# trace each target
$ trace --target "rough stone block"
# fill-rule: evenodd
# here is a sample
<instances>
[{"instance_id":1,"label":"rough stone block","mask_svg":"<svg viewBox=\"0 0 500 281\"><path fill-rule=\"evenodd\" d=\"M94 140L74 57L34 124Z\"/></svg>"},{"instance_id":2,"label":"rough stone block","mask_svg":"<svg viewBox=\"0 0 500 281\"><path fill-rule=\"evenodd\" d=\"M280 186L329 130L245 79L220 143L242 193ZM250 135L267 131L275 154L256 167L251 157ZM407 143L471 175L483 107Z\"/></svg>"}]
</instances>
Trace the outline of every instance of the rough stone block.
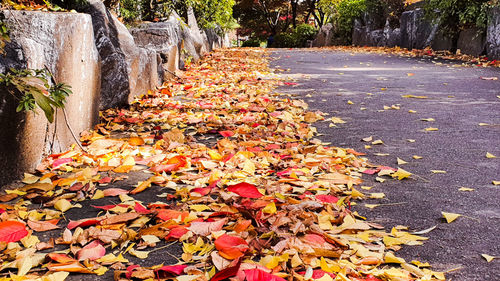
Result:
<instances>
[{"instance_id":1,"label":"rough stone block","mask_svg":"<svg viewBox=\"0 0 500 281\"><path fill-rule=\"evenodd\" d=\"M333 26L331 23L327 23L322 26L319 31L316 37L313 41L312 46L315 47L320 47L327 46L331 45L333 34Z\"/></svg>"},{"instance_id":2,"label":"rough stone block","mask_svg":"<svg viewBox=\"0 0 500 281\"><path fill-rule=\"evenodd\" d=\"M95 45L90 15L74 13L54 13L30 11L3 11L6 18L6 23L9 27L12 43L7 46L7 56L0 60L1 69L4 70L8 67L40 69L47 67L54 75L57 82L63 82L72 86L73 94L68 98L65 106L69 123L75 132L80 132L93 126L97 121L100 90L100 80L99 57ZM44 153L59 152L67 149L74 141L66 125L63 113L59 109L56 114L54 123L48 123L43 113L16 113L17 100L13 99L9 93L0 92L0 125L2 129L0 136L0 185L19 177L23 171L33 170L41 159Z\"/></svg>"},{"instance_id":3,"label":"rough stone block","mask_svg":"<svg viewBox=\"0 0 500 281\"><path fill-rule=\"evenodd\" d=\"M159 63L156 52L140 48L135 44L134 39L126 27L114 16L109 12L101 1L97 0L88 0L89 4L82 10L91 15L94 30L95 44L101 58L102 67L101 100L100 108L103 109L113 107L125 106L138 95L147 93L147 91L159 85L160 81L157 67Z\"/></svg>"},{"instance_id":4,"label":"rough stone block","mask_svg":"<svg viewBox=\"0 0 500 281\"><path fill-rule=\"evenodd\" d=\"M487 56L491 59L500 59L500 7L491 8L488 13L489 15L486 40Z\"/></svg>"},{"instance_id":5,"label":"rough stone block","mask_svg":"<svg viewBox=\"0 0 500 281\"><path fill-rule=\"evenodd\" d=\"M484 51L486 42L485 37L483 30L476 28L472 28L461 31L459 36L457 45L457 49L460 49L461 53L470 55L477 56L481 55Z\"/></svg>"}]
</instances>

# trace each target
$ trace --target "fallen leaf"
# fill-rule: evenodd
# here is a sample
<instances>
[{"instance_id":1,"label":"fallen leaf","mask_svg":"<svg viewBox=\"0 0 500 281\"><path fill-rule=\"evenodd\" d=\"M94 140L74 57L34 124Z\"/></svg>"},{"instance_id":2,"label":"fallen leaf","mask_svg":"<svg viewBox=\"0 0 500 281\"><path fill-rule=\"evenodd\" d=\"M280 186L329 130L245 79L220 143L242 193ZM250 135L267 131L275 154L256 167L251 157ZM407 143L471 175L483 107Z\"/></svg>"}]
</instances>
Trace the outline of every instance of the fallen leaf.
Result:
<instances>
[{"instance_id":1,"label":"fallen leaf","mask_svg":"<svg viewBox=\"0 0 500 281\"><path fill-rule=\"evenodd\" d=\"M464 187L461 187L457 190L465 192L469 191L473 191L476 189Z\"/></svg>"},{"instance_id":2,"label":"fallen leaf","mask_svg":"<svg viewBox=\"0 0 500 281\"><path fill-rule=\"evenodd\" d=\"M60 199L54 203L54 208L64 213L65 212L73 207L73 206L68 200L64 199Z\"/></svg>"},{"instance_id":3,"label":"fallen leaf","mask_svg":"<svg viewBox=\"0 0 500 281\"><path fill-rule=\"evenodd\" d=\"M424 131L437 131L440 129L433 127L427 127L429 128L425 128Z\"/></svg>"},{"instance_id":4,"label":"fallen leaf","mask_svg":"<svg viewBox=\"0 0 500 281\"><path fill-rule=\"evenodd\" d=\"M227 188L228 191L233 192L243 197L252 198L259 198L263 196L258 190L255 186L255 185L244 182L241 183L229 186Z\"/></svg>"},{"instance_id":5,"label":"fallen leaf","mask_svg":"<svg viewBox=\"0 0 500 281\"><path fill-rule=\"evenodd\" d=\"M397 158L397 164L399 165L403 165L409 163L399 158Z\"/></svg>"},{"instance_id":6,"label":"fallen leaf","mask_svg":"<svg viewBox=\"0 0 500 281\"><path fill-rule=\"evenodd\" d=\"M498 80L498 77L482 77L481 75L480 79L485 80L495 81Z\"/></svg>"},{"instance_id":7,"label":"fallen leaf","mask_svg":"<svg viewBox=\"0 0 500 281\"><path fill-rule=\"evenodd\" d=\"M20 240L28 235L28 232L25 227L25 224L17 221L2 221L4 222L0 222L0 241L3 242L16 242Z\"/></svg>"},{"instance_id":8,"label":"fallen leaf","mask_svg":"<svg viewBox=\"0 0 500 281\"><path fill-rule=\"evenodd\" d=\"M54 219L56 220L48 221L36 221L28 220L28 226L35 231L39 232L51 230L60 228L57 225L59 219Z\"/></svg>"},{"instance_id":9,"label":"fallen leaf","mask_svg":"<svg viewBox=\"0 0 500 281\"><path fill-rule=\"evenodd\" d=\"M248 245L246 241L239 237L227 235L228 234L223 234L216 239L214 243L216 248L221 256L227 259L233 260L240 257L244 255L249 249Z\"/></svg>"},{"instance_id":10,"label":"fallen leaf","mask_svg":"<svg viewBox=\"0 0 500 281\"><path fill-rule=\"evenodd\" d=\"M88 244L78 251L76 255L79 261L88 259L91 260L96 260L104 256L106 252L105 248L101 245L101 243L95 240Z\"/></svg>"},{"instance_id":11,"label":"fallen leaf","mask_svg":"<svg viewBox=\"0 0 500 281\"><path fill-rule=\"evenodd\" d=\"M461 216L460 214L444 212L441 212L444 218L446 219L447 223L450 223L457 219L457 218Z\"/></svg>"},{"instance_id":12,"label":"fallen leaf","mask_svg":"<svg viewBox=\"0 0 500 281\"><path fill-rule=\"evenodd\" d=\"M411 157L417 160L420 159L424 158L422 156L414 155Z\"/></svg>"},{"instance_id":13,"label":"fallen leaf","mask_svg":"<svg viewBox=\"0 0 500 281\"><path fill-rule=\"evenodd\" d=\"M398 170L391 175L393 176L391 177L396 178L397 176L398 180L403 180L401 179L407 178L413 174L403 169L399 168L398 169Z\"/></svg>"},{"instance_id":14,"label":"fallen leaf","mask_svg":"<svg viewBox=\"0 0 500 281\"><path fill-rule=\"evenodd\" d=\"M431 170L432 173L437 174L443 174L448 173L446 171L442 170Z\"/></svg>"},{"instance_id":15,"label":"fallen leaf","mask_svg":"<svg viewBox=\"0 0 500 281\"><path fill-rule=\"evenodd\" d=\"M187 228L194 233L194 234L203 236L207 236L214 232L220 231L227 221L227 219L223 219L213 222L195 222L191 223L191 226Z\"/></svg>"},{"instance_id":16,"label":"fallen leaf","mask_svg":"<svg viewBox=\"0 0 500 281\"><path fill-rule=\"evenodd\" d=\"M488 152L486 154L486 158L496 158L496 156Z\"/></svg>"},{"instance_id":17,"label":"fallen leaf","mask_svg":"<svg viewBox=\"0 0 500 281\"><path fill-rule=\"evenodd\" d=\"M481 255L488 263L492 261L497 257L485 254L481 254Z\"/></svg>"}]
</instances>

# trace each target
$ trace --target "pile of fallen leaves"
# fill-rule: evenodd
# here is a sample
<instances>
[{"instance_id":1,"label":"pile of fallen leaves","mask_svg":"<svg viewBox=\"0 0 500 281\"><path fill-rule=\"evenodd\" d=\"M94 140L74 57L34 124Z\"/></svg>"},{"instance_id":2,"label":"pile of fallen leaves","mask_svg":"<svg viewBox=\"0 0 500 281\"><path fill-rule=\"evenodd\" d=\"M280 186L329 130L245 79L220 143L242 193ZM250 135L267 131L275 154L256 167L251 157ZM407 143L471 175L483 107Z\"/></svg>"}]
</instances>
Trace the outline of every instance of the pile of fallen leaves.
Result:
<instances>
[{"instance_id":1,"label":"pile of fallen leaves","mask_svg":"<svg viewBox=\"0 0 500 281\"><path fill-rule=\"evenodd\" d=\"M380 225L367 221L350 207L366 195L357 189L363 173L402 179L411 175L403 170L370 165L357 151L331 146L314 138L316 133L311 123L324 119L324 113L307 111L307 103L275 94L271 91L282 83L268 70L265 52L261 50L222 50L209 55L199 63L191 66L179 79L141 97L128 109L111 109L101 113L102 121L93 131L82 133L84 151L74 148L66 152L48 156L34 174L26 174L23 186L0 195L0 251L2 280L64 280L70 272L114 276L115 280L238 280L242 281L287 280L444 280L443 273L431 271L428 264L415 261L407 262L394 253L404 245L421 245L426 238L407 232L404 227L397 227L388 232ZM152 253L177 258L177 264L163 264L161 260L147 260ZM142 181L129 184L125 182L142 177ZM168 249L173 244L179 245L177 252Z\"/></svg>"},{"instance_id":2,"label":"pile of fallen leaves","mask_svg":"<svg viewBox=\"0 0 500 281\"><path fill-rule=\"evenodd\" d=\"M415 49L409 50L405 48L397 47L369 47L339 46L333 46L331 47L313 48L310 50L325 50L323 49L345 51L353 53L367 52L368 53L393 54L406 57L427 58L433 58L452 61L462 62L462 64L457 64L457 66L466 66L489 67L500 67L500 60L491 60L485 56L476 57L471 55L461 54L458 50L455 54L449 51L436 51L429 47L422 49Z\"/></svg>"}]
</instances>

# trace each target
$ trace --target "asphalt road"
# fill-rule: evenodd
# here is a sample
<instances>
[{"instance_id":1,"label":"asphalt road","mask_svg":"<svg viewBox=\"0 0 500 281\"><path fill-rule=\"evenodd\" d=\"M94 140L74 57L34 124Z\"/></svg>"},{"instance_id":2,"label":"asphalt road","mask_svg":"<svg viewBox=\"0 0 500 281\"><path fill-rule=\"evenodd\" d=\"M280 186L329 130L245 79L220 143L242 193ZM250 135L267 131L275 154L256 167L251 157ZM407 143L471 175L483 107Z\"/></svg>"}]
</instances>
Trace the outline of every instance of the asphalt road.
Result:
<instances>
[{"instance_id":1,"label":"asphalt road","mask_svg":"<svg viewBox=\"0 0 500 281\"><path fill-rule=\"evenodd\" d=\"M457 62L401 57L394 55L344 52L329 50L274 50L272 54L272 67L288 70L282 75L296 80L297 85L289 85L277 90L308 101L311 110L320 110L347 122L330 128L330 122L319 122L316 126L322 140L330 142L335 146L350 147L365 153L373 163L402 168L415 174L414 178L401 181L389 179L383 183L375 182L373 176L365 176L367 186L375 186L368 192L384 192L387 198L361 202L356 208L360 214L368 216L368 220L380 223L388 228L402 224L417 232L435 226L434 230L424 235L430 239L422 246L406 246L397 254L409 261L414 259L431 263L435 271L452 271L447 274L448 280L485 281L500 280L500 258L488 263L480 254L500 257L500 186L493 185L492 180L500 181L500 68L456 67ZM442 218L441 211L462 214L457 220L449 224ZM371 136L376 140L382 140L383 144L373 145L361 139ZM373 209L363 208L363 203L386 204ZM423 99L402 97L403 95L427 96ZM484 80L479 77L498 77L499 80ZM409 163L398 166L397 157ZM460 187L474 188L474 191L459 191ZM499 158L486 158L487 151ZM438 128L438 131L424 131L428 127ZM432 117L436 121L421 121ZM447 171L434 173L430 170ZM417 160L414 155L424 157Z\"/></svg>"}]
</instances>

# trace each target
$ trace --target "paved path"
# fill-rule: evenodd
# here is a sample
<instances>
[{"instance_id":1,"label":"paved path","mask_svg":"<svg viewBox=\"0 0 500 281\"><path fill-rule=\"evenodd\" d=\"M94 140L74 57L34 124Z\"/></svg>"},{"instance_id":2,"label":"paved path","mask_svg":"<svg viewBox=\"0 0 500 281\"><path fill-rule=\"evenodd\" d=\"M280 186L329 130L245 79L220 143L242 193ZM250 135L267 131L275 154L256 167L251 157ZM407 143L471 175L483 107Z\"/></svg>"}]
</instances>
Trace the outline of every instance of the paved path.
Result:
<instances>
[{"instance_id":1,"label":"paved path","mask_svg":"<svg viewBox=\"0 0 500 281\"><path fill-rule=\"evenodd\" d=\"M397 203L401 204L380 206L372 210L361 206L356 209L370 219L386 226L404 225L418 231L437 225L433 231L425 235L430 238L423 246L406 246L398 254L409 261L413 259L430 262L436 270L455 270L446 275L450 280L500 280L500 258L488 263L479 255L484 254L500 257L500 187L492 184L493 180L500 181L500 92L500 80L483 80L479 77L500 77L500 70L491 68L455 67L454 63L376 54L329 51L312 51L282 50L273 52L273 67L290 70L284 74L297 80L298 85L285 87L280 90L306 100L312 109L319 110L343 119L347 122L330 128L330 122L317 123L318 131L324 135L320 137L336 146L351 147L366 154L374 163L397 167L397 156L409 163L399 166L415 174L418 178L400 181L388 180L383 183L369 181L364 184L375 186L368 192L384 192L387 199L367 201L376 204ZM441 211L456 213L464 215L449 225L442 219ZM381 139L384 143L365 150L365 145L371 144L360 140L373 135L373 140ZM402 95L428 96L427 99L403 98ZM485 158L487 152L496 155L496 159ZM459 191L460 187L474 188L474 191ZM436 127L439 131L424 131L429 127ZM420 121L427 118L435 118L434 122ZM447 173L434 173L430 170L443 170ZM423 156L420 160L412 159L413 155ZM395 109L383 109L394 105ZM479 126L479 122L491 125Z\"/></svg>"}]
</instances>

